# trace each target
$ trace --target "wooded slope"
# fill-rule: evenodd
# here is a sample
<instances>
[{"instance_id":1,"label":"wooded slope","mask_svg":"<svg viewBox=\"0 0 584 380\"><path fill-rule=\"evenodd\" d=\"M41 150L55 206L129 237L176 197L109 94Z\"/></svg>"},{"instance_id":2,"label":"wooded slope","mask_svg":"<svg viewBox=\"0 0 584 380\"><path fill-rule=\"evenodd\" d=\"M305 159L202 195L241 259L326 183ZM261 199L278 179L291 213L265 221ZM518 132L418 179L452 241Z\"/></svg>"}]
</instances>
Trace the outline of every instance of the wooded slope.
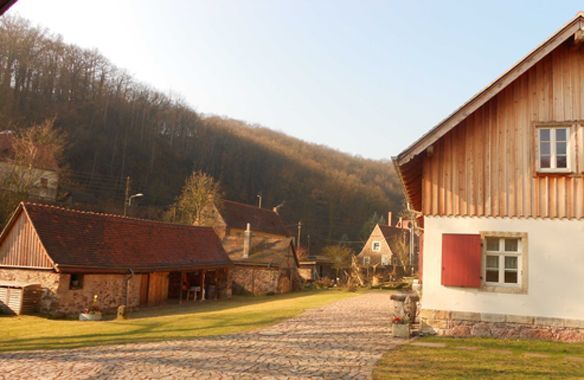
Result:
<instances>
[{"instance_id":1,"label":"wooded slope","mask_svg":"<svg viewBox=\"0 0 584 380\"><path fill-rule=\"evenodd\" d=\"M19 129L49 117L56 117L56 126L67 134L69 143L65 150L65 160L71 171L63 188L84 195L76 198L103 210L108 205L122 205L125 176L131 176L133 190L147 194L140 202L144 215L147 208L153 217L176 197L185 178L194 170L203 170L222 182L225 198L254 204L258 193L263 194L263 207L271 207L281 202L287 202L280 210L288 225L303 219L306 233L311 233L312 242L321 246L344 235L356 239L361 225L376 211L382 214L391 209L396 210L401 207L401 192L390 161L382 162L355 157L323 146L308 143L269 129L226 118L201 116L179 99L175 99L137 82L123 70L117 68L96 51L86 50L64 43L60 37L30 25L25 20L5 16L0 21L0 129Z\"/></svg>"}]
</instances>

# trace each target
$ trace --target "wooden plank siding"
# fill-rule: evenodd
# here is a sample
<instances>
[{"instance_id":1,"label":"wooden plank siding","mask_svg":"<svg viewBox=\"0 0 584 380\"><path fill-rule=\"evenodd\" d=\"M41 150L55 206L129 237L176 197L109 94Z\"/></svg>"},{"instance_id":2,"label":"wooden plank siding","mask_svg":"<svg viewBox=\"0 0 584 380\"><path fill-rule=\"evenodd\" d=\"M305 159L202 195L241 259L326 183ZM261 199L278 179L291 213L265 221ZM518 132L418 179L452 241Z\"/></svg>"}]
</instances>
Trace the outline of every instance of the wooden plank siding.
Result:
<instances>
[{"instance_id":1,"label":"wooden plank siding","mask_svg":"<svg viewBox=\"0 0 584 380\"><path fill-rule=\"evenodd\" d=\"M164 302L168 299L169 281L169 272L155 272L149 274L148 289L148 305L155 305L160 304Z\"/></svg>"},{"instance_id":2,"label":"wooden plank siding","mask_svg":"<svg viewBox=\"0 0 584 380\"><path fill-rule=\"evenodd\" d=\"M423 178L419 181L422 212L427 215L458 216L489 216L559 218L584 218L584 95L584 46L576 45L571 38L561 45L490 100L471 114L457 126L433 144L432 152L421 155L421 162L411 161L412 171L421 170ZM575 137L571 148L573 172L568 174L542 174L536 172L535 134L537 124L559 122L574 125L572 131Z\"/></svg>"},{"instance_id":3,"label":"wooden plank siding","mask_svg":"<svg viewBox=\"0 0 584 380\"><path fill-rule=\"evenodd\" d=\"M33 226L25 212L21 212L7 235L3 244L0 244L0 267L38 268L41 269L53 269L53 265L46 252Z\"/></svg>"}]
</instances>

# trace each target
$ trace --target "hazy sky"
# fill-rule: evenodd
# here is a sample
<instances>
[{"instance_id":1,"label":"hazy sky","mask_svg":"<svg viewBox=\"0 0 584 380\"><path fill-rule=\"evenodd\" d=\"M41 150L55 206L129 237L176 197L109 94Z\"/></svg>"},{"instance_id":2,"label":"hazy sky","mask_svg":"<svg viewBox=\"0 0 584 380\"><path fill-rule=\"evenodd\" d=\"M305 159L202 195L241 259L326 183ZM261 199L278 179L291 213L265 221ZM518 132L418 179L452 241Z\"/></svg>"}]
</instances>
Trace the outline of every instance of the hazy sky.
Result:
<instances>
[{"instance_id":1,"label":"hazy sky","mask_svg":"<svg viewBox=\"0 0 584 380\"><path fill-rule=\"evenodd\" d=\"M300 138L371 158L388 158L398 153L571 19L583 5L576 1L478 1L274 0L49 0L20 0L9 10L62 35L65 41L89 48L96 48L118 66L126 69L138 79L164 92L179 94L196 110L203 113L225 115L272 128Z\"/></svg>"}]
</instances>

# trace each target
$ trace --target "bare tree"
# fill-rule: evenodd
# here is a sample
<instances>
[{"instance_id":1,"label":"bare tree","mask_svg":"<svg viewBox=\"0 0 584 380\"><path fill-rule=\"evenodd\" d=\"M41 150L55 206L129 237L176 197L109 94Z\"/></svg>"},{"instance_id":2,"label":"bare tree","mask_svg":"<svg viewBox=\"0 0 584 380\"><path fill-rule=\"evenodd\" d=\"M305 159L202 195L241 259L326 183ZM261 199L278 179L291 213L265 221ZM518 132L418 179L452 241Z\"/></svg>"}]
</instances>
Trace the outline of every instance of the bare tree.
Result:
<instances>
[{"instance_id":1,"label":"bare tree","mask_svg":"<svg viewBox=\"0 0 584 380\"><path fill-rule=\"evenodd\" d=\"M391 246L393 254L397 256L400 263L405 273L407 273L408 268L410 264L409 245L407 232L404 230L403 232L395 233L391 236Z\"/></svg>"},{"instance_id":2,"label":"bare tree","mask_svg":"<svg viewBox=\"0 0 584 380\"><path fill-rule=\"evenodd\" d=\"M354 251L348 247L340 245L331 245L325 247L322 252L331 262L332 266L336 272L337 279L341 270L349 268L351 265L351 259L354 255Z\"/></svg>"},{"instance_id":3,"label":"bare tree","mask_svg":"<svg viewBox=\"0 0 584 380\"><path fill-rule=\"evenodd\" d=\"M181 193L173 206L174 222L199 225L202 221L202 214L205 207L211 202L216 206L220 207L223 199L220 184L212 177L201 171L195 172L185 180Z\"/></svg>"},{"instance_id":4,"label":"bare tree","mask_svg":"<svg viewBox=\"0 0 584 380\"><path fill-rule=\"evenodd\" d=\"M15 209L19 202L28 199L32 194L34 189L39 183L45 172L44 168L49 164L54 171L60 160L63 150L65 139L64 135L57 131L54 127L54 119L48 119L41 123L25 129L14 135L9 135L10 146L8 155L0 166L0 216L5 223L11 212Z\"/></svg>"}]
</instances>

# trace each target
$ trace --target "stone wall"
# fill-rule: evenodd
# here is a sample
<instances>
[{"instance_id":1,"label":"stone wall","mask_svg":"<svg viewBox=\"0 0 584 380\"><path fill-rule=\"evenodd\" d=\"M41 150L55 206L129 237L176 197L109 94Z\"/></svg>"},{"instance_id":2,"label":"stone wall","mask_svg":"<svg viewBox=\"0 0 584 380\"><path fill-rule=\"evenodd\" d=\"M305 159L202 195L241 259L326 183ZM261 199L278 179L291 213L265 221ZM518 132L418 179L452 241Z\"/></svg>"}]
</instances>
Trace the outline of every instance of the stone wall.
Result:
<instances>
[{"instance_id":1,"label":"stone wall","mask_svg":"<svg viewBox=\"0 0 584 380\"><path fill-rule=\"evenodd\" d=\"M554 318L497 314L433 310L423 309L419 314L422 332L459 337L488 337L512 339L534 339L553 340L567 342L584 342L584 320L578 320Z\"/></svg>"},{"instance_id":2,"label":"stone wall","mask_svg":"<svg viewBox=\"0 0 584 380\"><path fill-rule=\"evenodd\" d=\"M111 274L85 274L83 280L83 285L82 289L74 290L69 289L70 274L61 274L60 281L61 285L57 293L58 303L56 310L60 313L67 315L74 315L79 313L85 308L90 306L94 295L97 295L97 303L100 309L104 312L115 312L118 306L126 303L126 282L129 275ZM129 287L129 307L135 307L139 305L140 289L140 276L135 276L130 280Z\"/></svg>"},{"instance_id":3,"label":"stone wall","mask_svg":"<svg viewBox=\"0 0 584 380\"><path fill-rule=\"evenodd\" d=\"M0 272L0 281L18 281L41 284L43 291L40 302L40 313L46 315L57 317L73 316L90 306L94 295L98 295L98 306L105 312L114 312L118 306L125 303L126 295L126 283L127 275L87 274L83 276L83 289L73 290L69 289L70 275L57 273L53 271L42 270L10 269L2 268ZM139 302L140 286L139 276L134 276L130 282L130 307L138 306Z\"/></svg>"},{"instance_id":4,"label":"stone wall","mask_svg":"<svg viewBox=\"0 0 584 380\"><path fill-rule=\"evenodd\" d=\"M287 275L288 271L277 268L270 268L261 266L241 265L236 265L233 269L233 292L236 294L247 294L260 295L286 293L292 291L292 285Z\"/></svg>"}]
</instances>

